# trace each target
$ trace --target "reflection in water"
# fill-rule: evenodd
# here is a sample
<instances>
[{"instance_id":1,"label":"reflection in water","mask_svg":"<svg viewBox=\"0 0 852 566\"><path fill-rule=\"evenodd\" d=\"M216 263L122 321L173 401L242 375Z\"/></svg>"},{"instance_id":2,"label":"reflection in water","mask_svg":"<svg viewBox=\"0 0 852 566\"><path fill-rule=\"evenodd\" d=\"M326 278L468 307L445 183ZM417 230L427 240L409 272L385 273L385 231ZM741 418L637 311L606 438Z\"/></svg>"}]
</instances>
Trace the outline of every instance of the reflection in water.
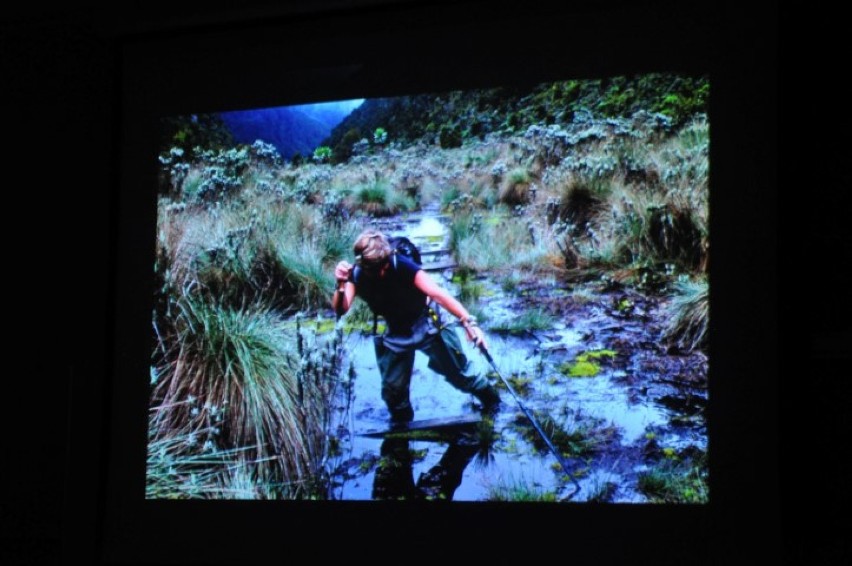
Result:
<instances>
[{"instance_id":1,"label":"reflection in water","mask_svg":"<svg viewBox=\"0 0 852 566\"><path fill-rule=\"evenodd\" d=\"M409 449L409 439L391 438L386 438L381 445L381 459L375 474L372 497L376 499L412 499L417 498L417 489L413 481L412 462L412 455Z\"/></svg>"},{"instance_id":2,"label":"reflection in water","mask_svg":"<svg viewBox=\"0 0 852 566\"><path fill-rule=\"evenodd\" d=\"M439 462L427 471L421 474L415 484L413 476L413 455L410 449L408 438L389 437L384 440L380 448L381 459L375 474L372 495L373 499L405 499L452 500L456 490L461 483L464 471L476 455L481 460L487 461L494 434L484 434L481 429L476 439L462 433L452 439ZM494 427L489 422L481 428Z\"/></svg>"}]
</instances>

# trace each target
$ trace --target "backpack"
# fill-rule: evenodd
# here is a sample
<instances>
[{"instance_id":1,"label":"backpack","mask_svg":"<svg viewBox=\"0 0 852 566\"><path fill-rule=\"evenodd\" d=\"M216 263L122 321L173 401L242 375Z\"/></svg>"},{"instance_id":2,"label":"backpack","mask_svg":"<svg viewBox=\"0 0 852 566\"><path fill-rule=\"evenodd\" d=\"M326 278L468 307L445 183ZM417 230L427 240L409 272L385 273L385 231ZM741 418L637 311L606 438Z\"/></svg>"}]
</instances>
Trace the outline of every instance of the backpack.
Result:
<instances>
[{"instance_id":1,"label":"backpack","mask_svg":"<svg viewBox=\"0 0 852 566\"><path fill-rule=\"evenodd\" d=\"M395 257L398 254L403 255L411 259L418 265L422 265L421 255L419 250L414 243L404 236L395 237L389 238L389 242L393 250L394 258L393 263L396 268Z\"/></svg>"}]
</instances>

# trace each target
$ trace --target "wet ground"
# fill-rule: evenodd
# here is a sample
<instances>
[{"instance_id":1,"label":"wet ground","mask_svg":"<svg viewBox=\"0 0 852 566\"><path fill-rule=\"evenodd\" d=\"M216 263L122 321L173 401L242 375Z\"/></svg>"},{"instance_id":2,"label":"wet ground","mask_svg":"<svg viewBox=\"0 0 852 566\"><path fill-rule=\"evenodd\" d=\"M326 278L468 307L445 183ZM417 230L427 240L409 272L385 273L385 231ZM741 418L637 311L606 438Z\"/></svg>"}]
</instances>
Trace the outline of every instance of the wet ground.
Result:
<instances>
[{"instance_id":1,"label":"wet ground","mask_svg":"<svg viewBox=\"0 0 852 566\"><path fill-rule=\"evenodd\" d=\"M493 416L487 414L479 426L463 426L454 432L381 439L360 434L387 427L388 414L380 395L380 381L371 335L355 332L346 336L350 387L338 410L340 421L336 429L339 451L333 463L332 498L350 500L386 498L443 498L461 501L508 500L595 501L618 503L644 503L652 500L639 486L642 475L679 466L703 466L708 445L706 417L708 359L700 352L684 354L667 350L660 342L664 298L644 295L625 287L602 288L595 281L581 285L545 280L529 280L509 294L486 276L479 282L489 290L479 300L479 306L490 313L489 323L484 323L495 367L465 342L467 355L475 370L487 374L500 391L503 403ZM417 420L479 414L478 402L427 368L427 357L417 353L410 395ZM383 229L409 236L424 251L445 249L446 225L434 209L420 214L384 222ZM511 334L493 330L533 306L547 312L553 322L544 329ZM454 290L451 267L431 272L434 279ZM446 263L448 258L427 254L424 262Z\"/></svg>"}]
</instances>

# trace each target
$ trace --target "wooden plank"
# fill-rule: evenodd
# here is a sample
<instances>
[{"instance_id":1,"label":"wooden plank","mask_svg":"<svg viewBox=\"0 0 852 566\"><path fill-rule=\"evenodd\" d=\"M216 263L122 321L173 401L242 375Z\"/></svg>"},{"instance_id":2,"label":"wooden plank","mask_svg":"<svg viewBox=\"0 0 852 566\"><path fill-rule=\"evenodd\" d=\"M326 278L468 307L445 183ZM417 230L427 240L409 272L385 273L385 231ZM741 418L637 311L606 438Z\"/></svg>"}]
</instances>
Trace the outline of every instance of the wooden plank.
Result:
<instances>
[{"instance_id":1,"label":"wooden plank","mask_svg":"<svg viewBox=\"0 0 852 566\"><path fill-rule=\"evenodd\" d=\"M421 257L425 256L440 255L451 255L451 249L439 249L437 250L421 250L420 253Z\"/></svg>"},{"instance_id":2,"label":"wooden plank","mask_svg":"<svg viewBox=\"0 0 852 566\"><path fill-rule=\"evenodd\" d=\"M458 267L454 260L450 259L442 262L424 263L421 267L426 271L441 271L443 270Z\"/></svg>"},{"instance_id":3,"label":"wooden plank","mask_svg":"<svg viewBox=\"0 0 852 566\"><path fill-rule=\"evenodd\" d=\"M472 414L446 418L427 419L395 424L383 429L361 432L359 436L375 438L383 438L389 436L415 436L415 433L420 433L429 432L446 435L453 432L460 432L466 429L470 429L481 422L481 416Z\"/></svg>"}]
</instances>

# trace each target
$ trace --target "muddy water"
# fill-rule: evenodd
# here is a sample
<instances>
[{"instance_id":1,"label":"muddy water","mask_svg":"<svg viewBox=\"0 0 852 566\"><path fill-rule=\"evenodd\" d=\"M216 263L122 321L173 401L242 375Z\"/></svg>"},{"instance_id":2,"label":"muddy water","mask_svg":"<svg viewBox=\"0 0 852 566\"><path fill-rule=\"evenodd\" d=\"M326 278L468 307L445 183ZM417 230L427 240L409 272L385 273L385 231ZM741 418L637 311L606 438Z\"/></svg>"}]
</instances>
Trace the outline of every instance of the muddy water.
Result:
<instances>
[{"instance_id":1,"label":"muddy water","mask_svg":"<svg viewBox=\"0 0 852 566\"><path fill-rule=\"evenodd\" d=\"M467 355L475 371L486 373L500 390L503 402L489 425L437 438L404 440L372 438L360 434L387 427L388 414L380 395L380 379L370 334L352 333L346 337L352 378L349 399L341 404L338 432L342 453L335 459L332 498L354 500L406 497L434 497L468 502L512 498L584 502L642 503L649 500L637 489L639 475L659 467L668 458L706 452L707 360L699 353L684 355L668 354L659 344L661 302L623 289L596 293L593 300L570 300L578 288L546 280L524 298L504 292L486 276L479 282L490 290L480 300L480 306L489 312L492 326L529 308L530 294L549 304L556 317L550 328L514 335L494 333L484 324L496 368L465 342ZM427 358L418 352L411 384L411 399L417 420L478 414L474 398L457 390L427 367ZM383 221L378 227L390 233L407 235L425 252L446 249L446 221L434 208L420 214ZM581 450L565 449L568 455L558 459L541 440L522 407L530 412L554 443L558 431L541 425L554 422L564 431L575 431L590 442ZM564 368L588 352L611 352L598 359L599 371L593 375L572 378ZM454 291L452 267L430 273L439 282ZM447 263L450 258L426 253L424 264ZM613 306L629 298L632 308L628 316Z\"/></svg>"}]
</instances>

